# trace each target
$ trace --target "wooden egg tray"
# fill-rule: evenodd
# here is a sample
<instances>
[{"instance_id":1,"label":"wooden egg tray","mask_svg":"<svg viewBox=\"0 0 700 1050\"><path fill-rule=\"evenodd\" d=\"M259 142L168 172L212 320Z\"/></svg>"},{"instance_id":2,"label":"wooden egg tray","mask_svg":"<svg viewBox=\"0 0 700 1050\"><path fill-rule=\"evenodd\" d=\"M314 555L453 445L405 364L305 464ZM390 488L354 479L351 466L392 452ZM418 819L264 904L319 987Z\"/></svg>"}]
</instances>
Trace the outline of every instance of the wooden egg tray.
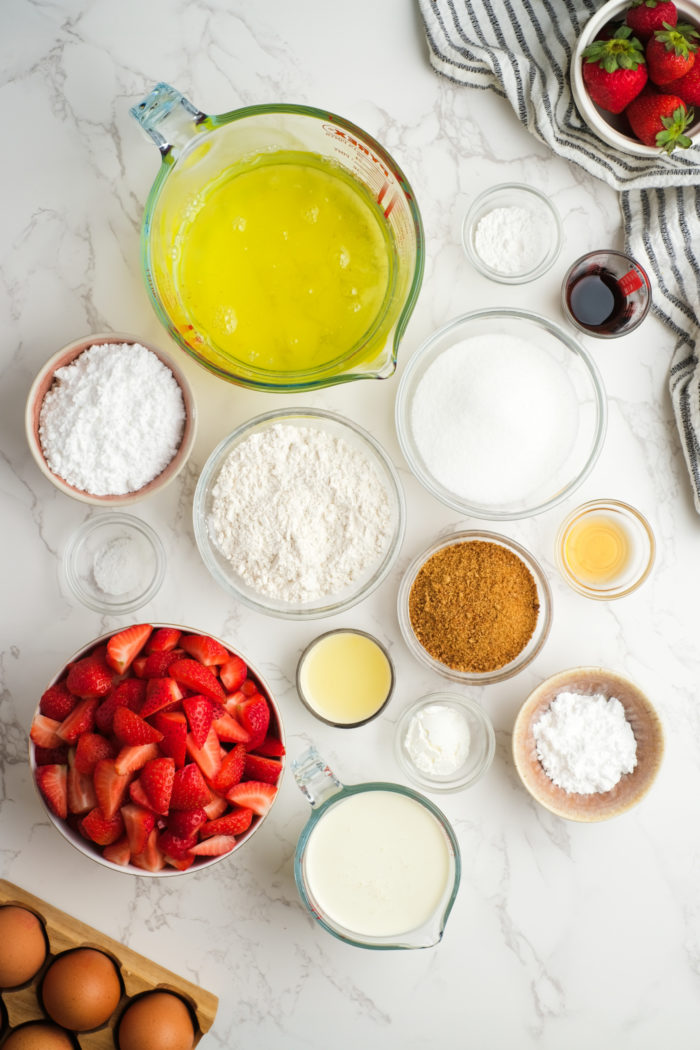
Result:
<instances>
[{"instance_id":1,"label":"wooden egg tray","mask_svg":"<svg viewBox=\"0 0 700 1050\"><path fill-rule=\"evenodd\" d=\"M218 1006L218 998L49 904L6 881L0 879L0 905L14 904L32 910L42 922L48 943L47 959L33 979L16 989L3 990L1 994L9 1024L8 1032L26 1021L46 1019L39 996L39 990L43 976L54 957L64 951L80 947L96 948L110 956L119 970L124 991L116 1010L104 1025L89 1032L74 1034L75 1044L83 1050L116 1050L115 1036L117 1024L129 1000L134 996L157 989L170 991L180 996L190 1007L195 1027L194 1046L212 1026ZM7 1034L3 1030L0 1040L0 1048Z\"/></svg>"}]
</instances>

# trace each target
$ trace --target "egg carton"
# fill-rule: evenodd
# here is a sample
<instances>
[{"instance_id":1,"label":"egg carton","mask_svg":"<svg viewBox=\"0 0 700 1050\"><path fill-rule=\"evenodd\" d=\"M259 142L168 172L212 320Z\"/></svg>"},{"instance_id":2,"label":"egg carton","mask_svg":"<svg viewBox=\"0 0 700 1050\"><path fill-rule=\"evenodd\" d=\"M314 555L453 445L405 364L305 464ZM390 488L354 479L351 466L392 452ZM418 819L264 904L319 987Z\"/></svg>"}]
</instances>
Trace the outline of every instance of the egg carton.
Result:
<instances>
[{"instance_id":1,"label":"egg carton","mask_svg":"<svg viewBox=\"0 0 700 1050\"><path fill-rule=\"evenodd\" d=\"M9 904L21 906L35 913L43 925L48 944L47 959L32 980L17 988L2 991L2 1002L9 1027L0 1034L0 1048L10 1030L30 1020L49 1020L42 1007L39 991L45 971L56 956L65 951L80 947L94 948L107 954L116 964L122 981L123 993L117 1008L105 1024L88 1032L74 1034L76 1045L82 1050L115 1050L117 1024L130 1000L144 992L159 990L173 992L184 1000L190 1009L195 1029L194 1046L212 1026L218 1006L218 999L215 995L184 979L100 932L7 881L0 879L0 906Z\"/></svg>"}]
</instances>

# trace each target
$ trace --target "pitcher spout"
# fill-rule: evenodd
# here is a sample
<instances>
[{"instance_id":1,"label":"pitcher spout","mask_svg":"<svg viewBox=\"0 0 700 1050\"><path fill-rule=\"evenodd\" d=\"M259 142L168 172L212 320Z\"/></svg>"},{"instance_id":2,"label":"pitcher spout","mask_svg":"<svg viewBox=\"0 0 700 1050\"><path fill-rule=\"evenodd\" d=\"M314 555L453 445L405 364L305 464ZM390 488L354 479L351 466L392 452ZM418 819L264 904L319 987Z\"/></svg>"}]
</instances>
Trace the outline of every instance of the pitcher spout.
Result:
<instances>
[{"instance_id":1,"label":"pitcher spout","mask_svg":"<svg viewBox=\"0 0 700 1050\"><path fill-rule=\"evenodd\" d=\"M206 114L199 110L177 90L167 83L161 82L140 102L130 108L130 113L144 129L157 146L163 158L180 152L207 118Z\"/></svg>"}]
</instances>

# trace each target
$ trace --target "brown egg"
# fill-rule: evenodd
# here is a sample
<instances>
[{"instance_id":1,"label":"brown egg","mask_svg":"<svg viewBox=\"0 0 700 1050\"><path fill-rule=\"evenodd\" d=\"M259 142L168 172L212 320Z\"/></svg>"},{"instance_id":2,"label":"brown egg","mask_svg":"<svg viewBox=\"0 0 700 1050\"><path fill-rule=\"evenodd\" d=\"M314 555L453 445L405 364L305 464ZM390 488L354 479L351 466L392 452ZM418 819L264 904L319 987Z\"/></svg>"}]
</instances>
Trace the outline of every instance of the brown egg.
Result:
<instances>
[{"instance_id":1,"label":"brown egg","mask_svg":"<svg viewBox=\"0 0 700 1050\"><path fill-rule=\"evenodd\" d=\"M47 970L43 980L41 993L45 1010L53 1020L64 1027L77 1032L88 1031L101 1025L108 1020L116 1008L121 997L121 983L115 964L109 956L95 949L82 948L59 955Z\"/></svg>"},{"instance_id":2,"label":"brown egg","mask_svg":"<svg viewBox=\"0 0 700 1050\"><path fill-rule=\"evenodd\" d=\"M3 1050L74 1050L74 1044L71 1038L66 1032L50 1023L41 1022L26 1024L14 1030L3 1044Z\"/></svg>"},{"instance_id":3,"label":"brown egg","mask_svg":"<svg viewBox=\"0 0 700 1050\"><path fill-rule=\"evenodd\" d=\"M179 997L169 992L154 991L139 997L125 1010L120 1023L118 1033L119 1050L191 1050L194 1045L194 1028L189 1009Z\"/></svg>"},{"instance_id":4,"label":"brown egg","mask_svg":"<svg viewBox=\"0 0 700 1050\"><path fill-rule=\"evenodd\" d=\"M45 961L47 950L43 927L36 915L27 909L12 905L0 906L0 988L13 988L30 980L37 972Z\"/></svg>"}]
</instances>

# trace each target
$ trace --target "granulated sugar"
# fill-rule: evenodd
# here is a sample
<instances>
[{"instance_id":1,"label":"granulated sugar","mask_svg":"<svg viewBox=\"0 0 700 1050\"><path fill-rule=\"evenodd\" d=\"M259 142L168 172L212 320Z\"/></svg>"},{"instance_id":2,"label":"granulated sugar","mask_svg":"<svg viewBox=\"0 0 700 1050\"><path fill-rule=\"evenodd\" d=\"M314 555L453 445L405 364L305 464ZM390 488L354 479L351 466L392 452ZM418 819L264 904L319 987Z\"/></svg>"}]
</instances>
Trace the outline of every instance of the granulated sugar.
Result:
<instances>
[{"instance_id":1,"label":"granulated sugar","mask_svg":"<svg viewBox=\"0 0 700 1050\"><path fill-rule=\"evenodd\" d=\"M259 593L288 602L304 602L339 593L378 563L386 550L392 530L392 515L387 489L367 455L342 439L313 427L277 423L246 438L229 453L212 490L212 507L206 524L213 543L245 582Z\"/></svg>"},{"instance_id":2,"label":"granulated sugar","mask_svg":"<svg viewBox=\"0 0 700 1050\"><path fill-rule=\"evenodd\" d=\"M607 698L601 694L588 695L562 691L533 726L537 755L546 773L555 784L570 793L589 794L608 791L614 787L624 774L632 772L636 765L636 741L623 706L617 698Z\"/></svg>"},{"instance_id":3,"label":"granulated sugar","mask_svg":"<svg viewBox=\"0 0 700 1050\"><path fill-rule=\"evenodd\" d=\"M95 496L118 495L138 490L158 476L173 458L181 442L185 420L185 409L181 390L172 373L153 352L139 344L94 345L79 355L72 363L56 370L54 383L45 396L40 413L39 437L49 468L68 483Z\"/></svg>"},{"instance_id":4,"label":"granulated sugar","mask_svg":"<svg viewBox=\"0 0 700 1050\"><path fill-rule=\"evenodd\" d=\"M411 428L416 447L431 475L454 495L471 502L492 505L527 499L547 485L547 497L554 491L557 473L565 463L576 434L578 415L577 397L564 369L543 349L521 338L495 333L464 339L445 350L431 362L417 385L411 407Z\"/></svg>"}]
</instances>

